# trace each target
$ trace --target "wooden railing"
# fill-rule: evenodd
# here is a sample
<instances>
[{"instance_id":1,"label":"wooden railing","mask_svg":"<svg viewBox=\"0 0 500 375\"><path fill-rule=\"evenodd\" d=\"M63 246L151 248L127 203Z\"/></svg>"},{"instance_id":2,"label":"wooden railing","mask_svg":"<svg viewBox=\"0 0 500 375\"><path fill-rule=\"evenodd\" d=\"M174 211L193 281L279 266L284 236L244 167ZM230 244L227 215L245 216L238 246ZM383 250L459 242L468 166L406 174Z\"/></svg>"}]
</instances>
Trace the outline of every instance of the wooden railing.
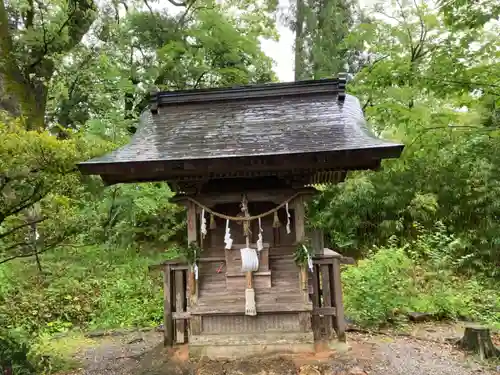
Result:
<instances>
[{"instance_id":1,"label":"wooden railing","mask_svg":"<svg viewBox=\"0 0 500 375\"><path fill-rule=\"evenodd\" d=\"M329 249L325 249L324 254L313 257L313 272L309 274L309 281L312 286L312 290L311 297L313 305L312 327L316 341L330 341L333 337L335 331L338 341L345 341L345 331L346 327L342 297L342 287L340 275L340 264L352 264L354 260L343 256Z\"/></svg>"},{"instance_id":2,"label":"wooden railing","mask_svg":"<svg viewBox=\"0 0 500 375\"><path fill-rule=\"evenodd\" d=\"M191 317L187 311L188 287L187 289L188 271L188 265L176 260L164 262L158 265L150 266L150 270L163 270L164 310L164 346L171 346L175 343L180 344L187 343L188 333L188 327L187 320Z\"/></svg>"},{"instance_id":3,"label":"wooden railing","mask_svg":"<svg viewBox=\"0 0 500 375\"><path fill-rule=\"evenodd\" d=\"M328 341L335 338L341 341L345 341L345 328L346 328L342 298L342 289L340 275L340 264L350 264L354 262L351 258L347 258L329 249L325 249L325 254L313 257L313 272L309 274L309 285L313 285L310 295L313 304L312 319L312 327L316 341ZM188 281L189 271L188 265L178 260L172 260L148 267L152 270L163 270L164 296L164 346L187 343L188 337L188 326L190 314L187 310L189 295Z\"/></svg>"}]
</instances>

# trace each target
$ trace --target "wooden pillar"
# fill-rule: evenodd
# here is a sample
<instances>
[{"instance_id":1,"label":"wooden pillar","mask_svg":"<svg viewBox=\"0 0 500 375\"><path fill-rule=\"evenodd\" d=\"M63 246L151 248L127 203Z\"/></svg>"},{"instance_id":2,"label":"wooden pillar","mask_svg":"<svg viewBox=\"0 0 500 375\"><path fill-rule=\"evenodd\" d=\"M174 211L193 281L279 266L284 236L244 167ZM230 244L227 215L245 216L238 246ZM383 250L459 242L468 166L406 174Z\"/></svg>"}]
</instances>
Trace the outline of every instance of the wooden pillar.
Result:
<instances>
[{"instance_id":1,"label":"wooden pillar","mask_svg":"<svg viewBox=\"0 0 500 375\"><path fill-rule=\"evenodd\" d=\"M342 292L342 287L340 269L340 257L335 257L333 260L332 274L331 279L331 283L333 290L333 295L335 307L336 308L335 323L337 334L338 340L344 342L346 341L346 337L345 333L346 329L346 324L345 320L343 303Z\"/></svg>"},{"instance_id":2,"label":"wooden pillar","mask_svg":"<svg viewBox=\"0 0 500 375\"><path fill-rule=\"evenodd\" d=\"M323 264L319 266L320 272L321 281L322 301L322 307L328 308L333 306L332 302L331 287L330 289L331 283L330 274L331 268L330 264ZM326 338L330 341L333 331L333 324L332 315L326 315L322 317L324 322L325 334Z\"/></svg>"},{"instance_id":3,"label":"wooden pillar","mask_svg":"<svg viewBox=\"0 0 500 375\"><path fill-rule=\"evenodd\" d=\"M311 244L312 249L314 253L314 255L321 255L323 254L324 244L324 234L322 229L313 229L310 234Z\"/></svg>"},{"instance_id":4,"label":"wooden pillar","mask_svg":"<svg viewBox=\"0 0 500 375\"><path fill-rule=\"evenodd\" d=\"M305 216L304 201L302 196L300 196L295 199L294 204L294 226L296 237L296 242L297 244L303 241L305 237ZM300 278L299 276L301 290L304 295L304 302L308 302L308 283L307 285L308 277L307 270L306 266L301 266L300 269Z\"/></svg>"},{"instance_id":5,"label":"wooden pillar","mask_svg":"<svg viewBox=\"0 0 500 375\"><path fill-rule=\"evenodd\" d=\"M196 214L196 206L191 202L187 202L187 226L188 234L187 238L188 244L190 243L197 242L197 237ZM190 306L191 306L197 303L198 295L198 283L195 277L193 269L188 269L188 275L189 283L188 281L189 297L189 302Z\"/></svg>"},{"instance_id":6,"label":"wooden pillar","mask_svg":"<svg viewBox=\"0 0 500 375\"><path fill-rule=\"evenodd\" d=\"M174 332L173 327L172 304L172 290L171 269L170 265L166 264L163 271L164 287L164 346L173 346L173 338Z\"/></svg>"},{"instance_id":7,"label":"wooden pillar","mask_svg":"<svg viewBox=\"0 0 500 375\"><path fill-rule=\"evenodd\" d=\"M175 302L176 312L180 313L184 312L185 306L184 307L185 297L185 293L184 270L175 270L175 280L174 280L176 300ZM184 343L185 339L185 319L177 319L175 323L176 329L176 342L180 344Z\"/></svg>"}]
</instances>

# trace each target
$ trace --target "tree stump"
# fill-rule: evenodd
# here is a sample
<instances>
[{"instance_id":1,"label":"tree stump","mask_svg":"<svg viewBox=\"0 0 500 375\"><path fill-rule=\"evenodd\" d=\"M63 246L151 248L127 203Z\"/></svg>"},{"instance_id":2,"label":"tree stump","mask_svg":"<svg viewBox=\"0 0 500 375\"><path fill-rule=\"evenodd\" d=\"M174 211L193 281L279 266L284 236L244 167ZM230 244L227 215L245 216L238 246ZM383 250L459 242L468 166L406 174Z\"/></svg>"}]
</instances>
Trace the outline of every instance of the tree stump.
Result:
<instances>
[{"instance_id":1,"label":"tree stump","mask_svg":"<svg viewBox=\"0 0 500 375\"><path fill-rule=\"evenodd\" d=\"M478 354L482 360L495 357L500 357L500 350L493 344L490 333L490 330L486 327L479 325L474 325L470 324L465 327L464 337L459 342L460 347L468 351L474 352Z\"/></svg>"}]
</instances>

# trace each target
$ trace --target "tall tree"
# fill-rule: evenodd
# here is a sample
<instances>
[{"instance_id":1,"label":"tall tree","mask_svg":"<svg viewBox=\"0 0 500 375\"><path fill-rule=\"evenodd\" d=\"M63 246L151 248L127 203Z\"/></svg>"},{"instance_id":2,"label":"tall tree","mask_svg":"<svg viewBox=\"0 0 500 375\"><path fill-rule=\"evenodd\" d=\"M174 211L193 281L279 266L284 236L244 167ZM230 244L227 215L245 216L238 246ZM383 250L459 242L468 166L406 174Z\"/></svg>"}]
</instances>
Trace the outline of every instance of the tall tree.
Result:
<instances>
[{"instance_id":1,"label":"tall tree","mask_svg":"<svg viewBox=\"0 0 500 375\"><path fill-rule=\"evenodd\" d=\"M356 17L360 13L356 3L351 0L297 0L295 4L293 21L289 22L295 34L295 79L312 78L316 79L336 75L341 72L349 70L354 56L353 51L348 49L345 40L356 21Z\"/></svg>"},{"instance_id":2,"label":"tall tree","mask_svg":"<svg viewBox=\"0 0 500 375\"><path fill-rule=\"evenodd\" d=\"M0 73L2 77L3 92L12 94L13 103L8 108L13 107L17 109L14 113L23 116L27 129L39 129L45 127L45 112L49 85L57 66L68 52L72 50L82 39L89 29L96 16L96 5L93 0L62 0L54 1L49 4L33 0L24 0L19 3L11 3L0 0Z\"/></svg>"},{"instance_id":3,"label":"tall tree","mask_svg":"<svg viewBox=\"0 0 500 375\"><path fill-rule=\"evenodd\" d=\"M348 87L349 91L359 97L371 126L378 134L404 142L406 147L400 159L386 162L382 171L375 173L353 173L345 183L326 190L317 207L318 213L312 216L318 225L328 231L335 246L356 249L373 244L405 244L414 240L422 230L431 232L435 230L450 236L444 245L423 249L424 256L440 257L451 265L465 271L479 270L498 275L499 254L497 240L500 229L496 218L500 211L497 201L500 195L499 172L500 161L498 109L500 105L500 69L498 30L483 27L458 29L448 26L441 14L423 2L396 0L394 9L375 8L382 20L358 26L349 37L364 41L371 62L355 76Z\"/></svg>"}]
</instances>

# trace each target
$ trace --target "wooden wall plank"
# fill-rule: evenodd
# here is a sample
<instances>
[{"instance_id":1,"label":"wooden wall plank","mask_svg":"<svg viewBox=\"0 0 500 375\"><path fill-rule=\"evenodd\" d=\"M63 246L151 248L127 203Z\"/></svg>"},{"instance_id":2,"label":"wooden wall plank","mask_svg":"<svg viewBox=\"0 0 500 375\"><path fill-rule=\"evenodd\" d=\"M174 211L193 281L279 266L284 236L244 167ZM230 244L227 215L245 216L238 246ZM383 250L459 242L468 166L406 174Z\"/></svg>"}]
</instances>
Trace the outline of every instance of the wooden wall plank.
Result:
<instances>
[{"instance_id":1,"label":"wooden wall plank","mask_svg":"<svg viewBox=\"0 0 500 375\"><path fill-rule=\"evenodd\" d=\"M200 335L202 330L202 317L199 315L191 315L190 320L190 336L195 335Z\"/></svg>"},{"instance_id":2,"label":"wooden wall plank","mask_svg":"<svg viewBox=\"0 0 500 375\"><path fill-rule=\"evenodd\" d=\"M312 328L311 323L312 325L311 317L311 313L309 312L301 312L297 315L299 315L299 324L302 332L310 332Z\"/></svg>"}]
</instances>

